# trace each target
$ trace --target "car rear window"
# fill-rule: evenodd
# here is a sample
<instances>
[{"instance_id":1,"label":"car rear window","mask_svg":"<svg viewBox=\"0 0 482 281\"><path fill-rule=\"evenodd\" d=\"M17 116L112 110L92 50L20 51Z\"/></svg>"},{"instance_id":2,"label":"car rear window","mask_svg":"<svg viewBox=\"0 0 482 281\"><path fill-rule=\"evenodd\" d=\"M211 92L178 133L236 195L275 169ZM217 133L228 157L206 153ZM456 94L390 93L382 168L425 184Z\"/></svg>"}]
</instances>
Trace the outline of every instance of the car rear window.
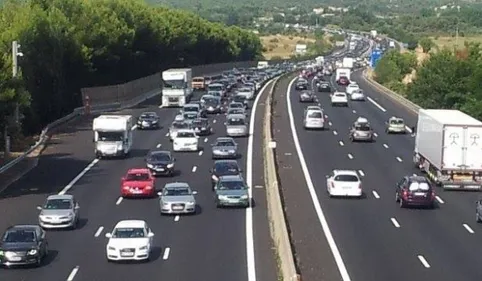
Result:
<instances>
[{"instance_id":1,"label":"car rear window","mask_svg":"<svg viewBox=\"0 0 482 281\"><path fill-rule=\"evenodd\" d=\"M401 120L393 120L392 119L391 124L402 125L404 122Z\"/></svg>"},{"instance_id":2,"label":"car rear window","mask_svg":"<svg viewBox=\"0 0 482 281\"><path fill-rule=\"evenodd\" d=\"M126 178L127 181L146 181L150 180L149 177L150 176L146 173L129 173Z\"/></svg>"},{"instance_id":3,"label":"car rear window","mask_svg":"<svg viewBox=\"0 0 482 281\"><path fill-rule=\"evenodd\" d=\"M337 97L345 97L345 94L341 93L339 93L334 95Z\"/></svg>"},{"instance_id":4,"label":"car rear window","mask_svg":"<svg viewBox=\"0 0 482 281\"><path fill-rule=\"evenodd\" d=\"M310 118L314 118L318 119L322 118L322 116L321 112L313 112L309 114L308 117Z\"/></svg>"},{"instance_id":5,"label":"car rear window","mask_svg":"<svg viewBox=\"0 0 482 281\"><path fill-rule=\"evenodd\" d=\"M359 180L357 176L353 175L338 175L335 177L335 181L350 182L358 182Z\"/></svg>"},{"instance_id":6,"label":"car rear window","mask_svg":"<svg viewBox=\"0 0 482 281\"><path fill-rule=\"evenodd\" d=\"M409 186L409 190L412 191L421 190L426 191L430 190L430 185L428 183L424 182L412 182Z\"/></svg>"}]
</instances>

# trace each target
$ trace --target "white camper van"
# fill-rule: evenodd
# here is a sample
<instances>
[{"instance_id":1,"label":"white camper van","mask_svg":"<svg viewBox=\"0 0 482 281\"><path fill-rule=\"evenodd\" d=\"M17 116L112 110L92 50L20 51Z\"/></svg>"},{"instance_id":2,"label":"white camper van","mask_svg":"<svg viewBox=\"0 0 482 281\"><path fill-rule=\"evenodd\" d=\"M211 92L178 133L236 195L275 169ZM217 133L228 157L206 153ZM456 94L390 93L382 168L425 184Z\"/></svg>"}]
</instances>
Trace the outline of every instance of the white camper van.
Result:
<instances>
[{"instance_id":1,"label":"white camper van","mask_svg":"<svg viewBox=\"0 0 482 281\"><path fill-rule=\"evenodd\" d=\"M93 120L93 126L95 149L95 154L97 158L108 157L126 157L129 153L133 143L133 135L132 131L133 123L133 119L131 115L101 115Z\"/></svg>"},{"instance_id":2,"label":"white camper van","mask_svg":"<svg viewBox=\"0 0 482 281\"><path fill-rule=\"evenodd\" d=\"M163 87L162 88L162 107L181 107L188 103L191 97L193 92L192 85L192 69L188 68L184 68L182 69L170 69L162 72Z\"/></svg>"}]
</instances>

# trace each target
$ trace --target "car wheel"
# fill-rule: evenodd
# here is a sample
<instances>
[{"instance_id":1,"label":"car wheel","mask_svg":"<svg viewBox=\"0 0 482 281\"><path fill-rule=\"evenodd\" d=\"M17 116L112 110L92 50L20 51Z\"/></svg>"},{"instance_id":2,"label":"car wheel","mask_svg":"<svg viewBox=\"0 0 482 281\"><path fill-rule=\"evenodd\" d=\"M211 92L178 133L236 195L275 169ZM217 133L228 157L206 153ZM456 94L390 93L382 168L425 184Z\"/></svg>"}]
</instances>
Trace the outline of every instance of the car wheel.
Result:
<instances>
[{"instance_id":1,"label":"car wheel","mask_svg":"<svg viewBox=\"0 0 482 281\"><path fill-rule=\"evenodd\" d=\"M395 202L397 202L398 203L400 199L399 198L398 193L395 193Z\"/></svg>"},{"instance_id":2,"label":"car wheel","mask_svg":"<svg viewBox=\"0 0 482 281\"><path fill-rule=\"evenodd\" d=\"M476 221L477 223L481 223L482 221L482 219L481 219L479 214L478 213L477 211L476 213Z\"/></svg>"},{"instance_id":3,"label":"car wheel","mask_svg":"<svg viewBox=\"0 0 482 281\"><path fill-rule=\"evenodd\" d=\"M400 208L404 208L406 204L405 203L401 197L399 200L399 204Z\"/></svg>"}]
</instances>

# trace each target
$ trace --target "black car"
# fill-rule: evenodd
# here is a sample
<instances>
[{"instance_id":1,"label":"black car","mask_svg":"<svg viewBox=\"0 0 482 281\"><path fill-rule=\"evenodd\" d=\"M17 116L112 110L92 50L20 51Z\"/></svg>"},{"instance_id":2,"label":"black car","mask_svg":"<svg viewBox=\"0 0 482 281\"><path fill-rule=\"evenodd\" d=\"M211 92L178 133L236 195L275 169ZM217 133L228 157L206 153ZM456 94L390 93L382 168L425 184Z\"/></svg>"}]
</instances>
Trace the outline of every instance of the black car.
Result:
<instances>
[{"instance_id":1,"label":"black car","mask_svg":"<svg viewBox=\"0 0 482 281\"><path fill-rule=\"evenodd\" d=\"M331 92L331 88L329 84L327 83L319 83L317 87L319 93L320 92Z\"/></svg>"},{"instance_id":2,"label":"black car","mask_svg":"<svg viewBox=\"0 0 482 281\"><path fill-rule=\"evenodd\" d=\"M139 117L137 121L137 128L140 129L155 129L159 128L159 116L154 112L143 112Z\"/></svg>"},{"instance_id":3,"label":"black car","mask_svg":"<svg viewBox=\"0 0 482 281\"><path fill-rule=\"evenodd\" d=\"M198 118L192 121L192 127L197 135L202 136L210 135L212 133L212 129L208 120L209 119L203 118Z\"/></svg>"},{"instance_id":4,"label":"black car","mask_svg":"<svg viewBox=\"0 0 482 281\"><path fill-rule=\"evenodd\" d=\"M422 206L432 208L434 208L436 203L436 198L435 191L432 185L426 177L420 176L405 176L401 181L397 183L395 197L396 197L396 201L402 209L403 208L409 206Z\"/></svg>"},{"instance_id":5,"label":"black car","mask_svg":"<svg viewBox=\"0 0 482 281\"><path fill-rule=\"evenodd\" d=\"M175 159L172 155L170 151L158 150L150 151L146 158L146 166L151 172L154 176L161 175L170 176L174 176L175 168Z\"/></svg>"},{"instance_id":6,"label":"black car","mask_svg":"<svg viewBox=\"0 0 482 281\"><path fill-rule=\"evenodd\" d=\"M242 171L238 164L236 160L218 160L216 161L215 161L212 169L210 169L211 175L212 188L214 191L214 188L219 179L219 177L229 175L239 175Z\"/></svg>"},{"instance_id":7,"label":"black car","mask_svg":"<svg viewBox=\"0 0 482 281\"><path fill-rule=\"evenodd\" d=\"M246 100L246 96L242 95L235 95L232 100L234 102L239 102L244 104L246 110L249 109L249 103L247 99Z\"/></svg>"},{"instance_id":8,"label":"black car","mask_svg":"<svg viewBox=\"0 0 482 281\"><path fill-rule=\"evenodd\" d=\"M8 228L3 235L0 243L0 264L8 267L18 265L33 265L40 266L43 260L48 254L48 243L45 232L39 225L16 225Z\"/></svg>"},{"instance_id":9,"label":"black car","mask_svg":"<svg viewBox=\"0 0 482 281\"><path fill-rule=\"evenodd\" d=\"M207 113L212 114L217 114L222 112L221 104L219 99L211 98L207 99L206 99L203 104L205 109L206 109Z\"/></svg>"}]
</instances>

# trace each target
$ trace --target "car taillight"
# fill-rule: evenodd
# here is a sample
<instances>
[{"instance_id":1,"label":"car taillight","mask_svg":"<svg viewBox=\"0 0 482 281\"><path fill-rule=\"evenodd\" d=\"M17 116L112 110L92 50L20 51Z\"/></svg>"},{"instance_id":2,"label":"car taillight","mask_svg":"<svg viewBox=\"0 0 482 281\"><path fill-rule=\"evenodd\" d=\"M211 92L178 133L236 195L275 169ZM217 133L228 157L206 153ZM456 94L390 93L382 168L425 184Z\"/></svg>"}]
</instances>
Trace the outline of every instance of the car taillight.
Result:
<instances>
[{"instance_id":1,"label":"car taillight","mask_svg":"<svg viewBox=\"0 0 482 281\"><path fill-rule=\"evenodd\" d=\"M152 186L147 186L144 188L148 189L152 189Z\"/></svg>"},{"instance_id":2,"label":"car taillight","mask_svg":"<svg viewBox=\"0 0 482 281\"><path fill-rule=\"evenodd\" d=\"M331 184L331 188L335 188L335 184L333 182L329 183Z\"/></svg>"},{"instance_id":3,"label":"car taillight","mask_svg":"<svg viewBox=\"0 0 482 281\"><path fill-rule=\"evenodd\" d=\"M362 188L362 186L361 182L358 186L358 187L361 191Z\"/></svg>"},{"instance_id":4,"label":"car taillight","mask_svg":"<svg viewBox=\"0 0 482 281\"><path fill-rule=\"evenodd\" d=\"M129 186L123 186L123 189L129 189Z\"/></svg>"},{"instance_id":5,"label":"car taillight","mask_svg":"<svg viewBox=\"0 0 482 281\"><path fill-rule=\"evenodd\" d=\"M432 191L431 194L431 198L434 199L435 199L436 196L435 191Z\"/></svg>"},{"instance_id":6,"label":"car taillight","mask_svg":"<svg viewBox=\"0 0 482 281\"><path fill-rule=\"evenodd\" d=\"M405 197L407 197L409 193L407 192L409 191L405 190L402 192L402 196Z\"/></svg>"}]
</instances>

